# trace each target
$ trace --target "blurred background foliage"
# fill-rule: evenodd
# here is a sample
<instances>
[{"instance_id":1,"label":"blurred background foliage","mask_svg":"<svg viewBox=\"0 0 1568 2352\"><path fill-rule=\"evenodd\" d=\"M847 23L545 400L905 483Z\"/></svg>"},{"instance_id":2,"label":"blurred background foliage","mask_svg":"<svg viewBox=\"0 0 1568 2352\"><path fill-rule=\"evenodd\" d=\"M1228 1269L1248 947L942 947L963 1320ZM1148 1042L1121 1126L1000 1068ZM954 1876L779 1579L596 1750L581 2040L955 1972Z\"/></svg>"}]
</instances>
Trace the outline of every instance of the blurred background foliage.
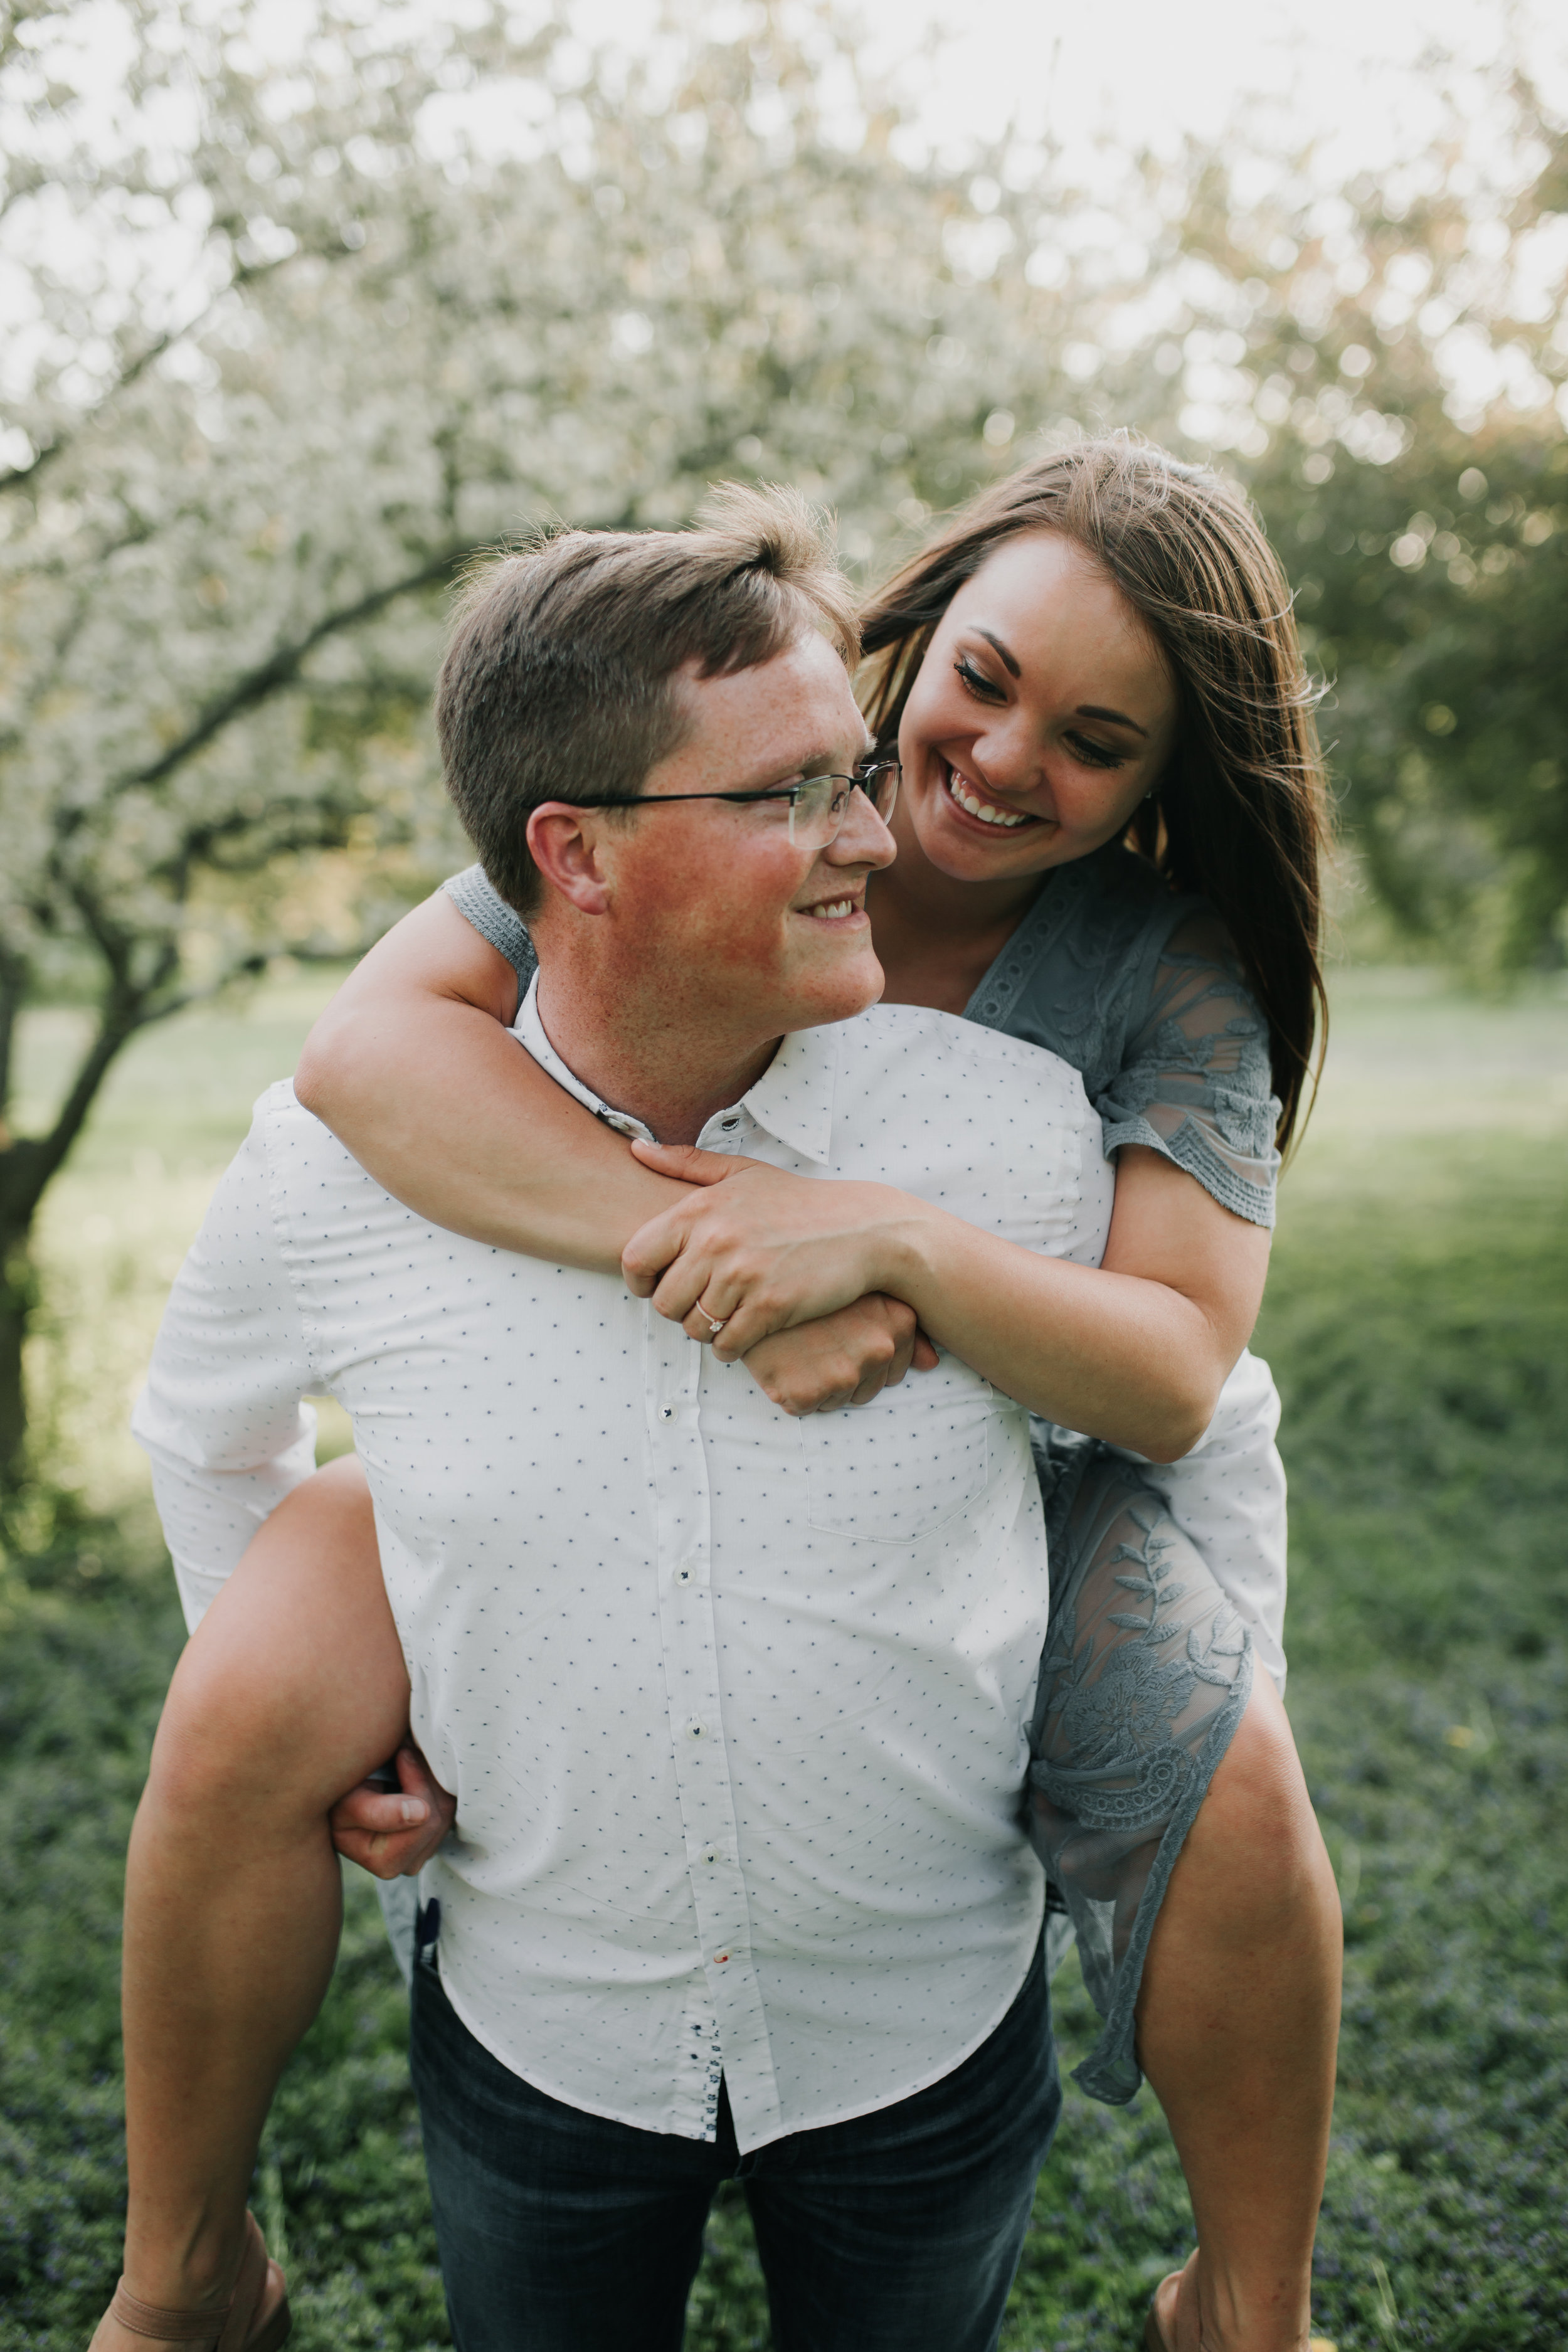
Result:
<instances>
[{"instance_id":1,"label":"blurred background foliage","mask_svg":"<svg viewBox=\"0 0 1568 2352\"><path fill-rule=\"evenodd\" d=\"M0 1151L0 1458L16 1458L33 1219L111 1062L136 1031L291 954L350 953L466 855L440 796L427 709L447 588L471 552L552 515L595 526L679 523L714 477L792 479L837 512L845 557L867 579L973 484L1081 426L1141 429L1241 477L1285 554L1326 708L1348 856L1344 919L1354 941L1450 960L1487 985L1563 959L1568 877L1563 636L1568 145L1521 66L1503 58L1488 77L1486 146L1456 97L1423 154L1326 189L1311 152L1258 152L1243 114L1221 141L1165 153L1068 151L1003 131L957 162L916 142L897 91L872 83L847 23L770 0L630 54L588 50L563 22L481 5L453 19L316 0L280 64L254 0L12 1L0 8L0 268L9 320L0 385L0 1110L12 1087L16 1013L40 996L91 1011L49 1098Z\"/></svg>"}]
</instances>

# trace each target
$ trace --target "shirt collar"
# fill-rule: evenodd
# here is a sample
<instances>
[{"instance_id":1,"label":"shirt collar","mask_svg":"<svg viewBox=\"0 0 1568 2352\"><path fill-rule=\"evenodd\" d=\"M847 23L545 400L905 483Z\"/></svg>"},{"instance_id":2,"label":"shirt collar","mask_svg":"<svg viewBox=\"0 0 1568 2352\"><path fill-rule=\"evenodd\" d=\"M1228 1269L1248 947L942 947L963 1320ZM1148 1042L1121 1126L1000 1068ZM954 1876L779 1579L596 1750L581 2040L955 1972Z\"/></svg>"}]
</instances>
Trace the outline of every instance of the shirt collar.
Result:
<instances>
[{"instance_id":1,"label":"shirt collar","mask_svg":"<svg viewBox=\"0 0 1568 2352\"><path fill-rule=\"evenodd\" d=\"M545 1031L536 1005L540 974L536 969L512 1026L515 1034L542 1067L569 1093L619 1132L646 1140L657 1140L644 1122L606 1104L580 1080L558 1055Z\"/></svg>"},{"instance_id":2,"label":"shirt collar","mask_svg":"<svg viewBox=\"0 0 1568 2352\"><path fill-rule=\"evenodd\" d=\"M743 1108L758 1126L788 1149L815 1162L826 1164L831 1160L833 1115L843 1024L837 1023L786 1034L768 1068L743 1098Z\"/></svg>"},{"instance_id":3,"label":"shirt collar","mask_svg":"<svg viewBox=\"0 0 1568 2352\"><path fill-rule=\"evenodd\" d=\"M832 1123L842 1023L787 1034L766 1071L742 1098L740 1108L772 1138L805 1158L825 1165L831 1157ZM656 1140L643 1121L605 1103L564 1064L549 1039L536 1007L539 976L536 971L513 1024L514 1034L542 1068L567 1091L616 1130L629 1137ZM718 1121L726 1114L714 1114L700 1140L708 1148L735 1149L741 1139L732 1129L720 1130Z\"/></svg>"}]
</instances>

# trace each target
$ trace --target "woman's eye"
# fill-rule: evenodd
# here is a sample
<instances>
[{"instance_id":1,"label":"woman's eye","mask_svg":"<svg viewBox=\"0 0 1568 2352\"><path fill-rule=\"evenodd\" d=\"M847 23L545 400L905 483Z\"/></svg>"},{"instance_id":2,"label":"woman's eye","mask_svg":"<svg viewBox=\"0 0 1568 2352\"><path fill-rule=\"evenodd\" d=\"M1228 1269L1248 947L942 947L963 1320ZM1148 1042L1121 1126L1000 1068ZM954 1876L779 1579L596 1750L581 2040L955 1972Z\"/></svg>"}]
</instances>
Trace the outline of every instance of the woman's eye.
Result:
<instances>
[{"instance_id":1,"label":"woman's eye","mask_svg":"<svg viewBox=\"0 0 1568 2352\"><path fill-rule=\"evenodd\" d=\"M967 656L960 656L953 665L955 671L968 690L984 699L995 702L1005 699L1004 691L973 666Z\"/></svg>"},{"instance_id":2,"label":"woman's eye","mask_svg":"<svg viewBox=\"0 0 1568 2352\"><path fill-rule=\"evenodd\" d=\"M1126 755L1075 733L1069 733L1065 739L1076 756L1086 765L1102 770L1115 770L1125 764Z\"/></svg>"}]
</instances>

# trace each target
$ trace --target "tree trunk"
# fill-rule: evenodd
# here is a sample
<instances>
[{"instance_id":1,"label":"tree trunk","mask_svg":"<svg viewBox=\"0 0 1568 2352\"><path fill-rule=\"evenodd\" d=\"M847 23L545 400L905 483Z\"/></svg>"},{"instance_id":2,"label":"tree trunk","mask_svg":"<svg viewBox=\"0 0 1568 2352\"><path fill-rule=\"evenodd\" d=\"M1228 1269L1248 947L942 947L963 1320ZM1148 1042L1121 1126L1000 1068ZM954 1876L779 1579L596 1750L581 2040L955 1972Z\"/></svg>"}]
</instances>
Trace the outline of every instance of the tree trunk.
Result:
<instances>
[{"instance_id":1,"label":"tree trunk","mask_svg":"<svg viewBox=\"0 0 1568 2352\"><path fill-rule=\"evenodd\" d=\"M21 1484L26 1467L26 1403L21 1360L28 1319L38 1300L38 1282L29 1246L34 1219L46 1192L76 1141L104 1077L118 1055L138 1031L217 995L232 978L261 971L267 959L258 951L239 961L218 981L200 991L158 995L171 982L177 954L172 945L150 978L134 987L117 974L100 1008L100 1024L51 1129L45 1136L12 1138L6 1133L0 1097L0 1494ZM21 996L4 992L7 973L0 961L0 1045L7 1047Z\"/></svg>"},{"instance_id":2,"label":"tree trunk","mask_svg":"<svg viewBox=\"0 0 1568 2352\"><path fill-rule=\"evenodd\" d=\"M23 1376L23 1349L29 1315L37 1300L37 1278L28 1246L30 1226L0 1226L0 1492L17 1482L22 1467L26 1420Z\"/></svg>"},{"instance_id":3,"label":"tree trunk","mask_svg":"<svg viewBox=\"0 0 1568 2352\"><path fill-rule=\"evenodd\" d=\"M142 1010L111 1003L78 1070L52 1129L46 1136L6 1139L0 1146L0 1494L21 1484L27 1466L26 1450L26 1412L22 1362L28 1319L38 1300L38 1283L30 1246L34 1221L45 1192L74 1144L107 1070L130 1036L148 1017Z\"/></svg>"}]
</instances>

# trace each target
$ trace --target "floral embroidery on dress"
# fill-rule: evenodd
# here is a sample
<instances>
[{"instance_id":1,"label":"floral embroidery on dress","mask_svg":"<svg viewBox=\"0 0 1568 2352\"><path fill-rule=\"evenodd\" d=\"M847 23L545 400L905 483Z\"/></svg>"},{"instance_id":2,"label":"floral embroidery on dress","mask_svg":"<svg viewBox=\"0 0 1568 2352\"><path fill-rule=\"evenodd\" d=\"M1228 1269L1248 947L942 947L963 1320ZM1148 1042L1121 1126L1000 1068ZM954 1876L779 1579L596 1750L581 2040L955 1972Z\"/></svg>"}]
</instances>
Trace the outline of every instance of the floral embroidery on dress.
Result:
<instances>
[{"instance_id":1,"label":"floral embroidery on dress","mask_svg":"<svg viewBox=\"0 0 1568 2352\"><path fill-rule=\"evenodd\" d=\"M1105 2021L1099 2043L1074 2077L1091 2095L1115 2104L1130 2099L1142 2081L1133 2048L1134 2011L1144 1956L1170 1871L1251 1692L1252 1641L1199 1554L1133 1463L1105 1446L1034 1423L1035 1446L1047 1503L1052 1612L1031 1735L1024 1825L1075 1927L1085 1981Z\"/></svg>"}]
</instances>

